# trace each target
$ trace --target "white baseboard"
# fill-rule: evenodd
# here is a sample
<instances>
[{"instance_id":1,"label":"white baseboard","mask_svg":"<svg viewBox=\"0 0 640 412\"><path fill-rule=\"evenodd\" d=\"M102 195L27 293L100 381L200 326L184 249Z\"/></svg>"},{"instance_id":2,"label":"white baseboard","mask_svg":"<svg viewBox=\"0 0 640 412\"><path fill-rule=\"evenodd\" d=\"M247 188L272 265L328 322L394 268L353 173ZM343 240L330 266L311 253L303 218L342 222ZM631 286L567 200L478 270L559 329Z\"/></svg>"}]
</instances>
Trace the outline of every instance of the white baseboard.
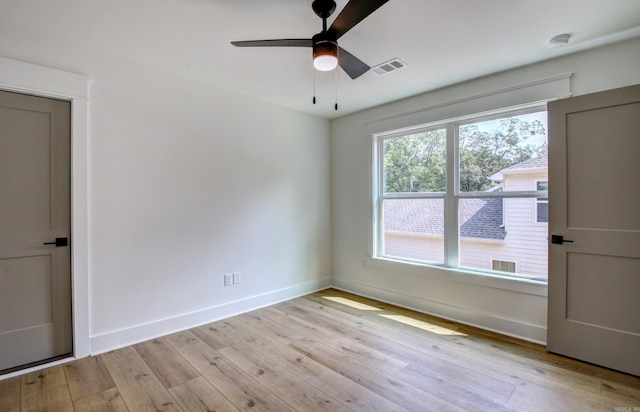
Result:
<instances>
[{"instance_id":1,"label":"white baseboard","mask_svg":"<svg viewBox=\"0 0 640 412\"><path fill-rule=\"evenodd\" d=\"M95 355L188 329L246 312L328 288L331 284L331 278L326 278L307 282L249 297L200 310L127 328L92 336L90 337L91 355Z\"/></svg>"},{"instance_id":2,"label":"white baseboard","mask_svg":"<svg viewBox=\"0 0 640 412\"><path fill-rule=\"evenodd\" d=\"M528 324L514 319L510 319L480 312L435 301L421 297L387 289L380 288L341 278L334 277L331 282L334 288L416 311L438 317L524 340L540 344L546 345L547 331L544 327Z\"/></svg>"}]
</instances>

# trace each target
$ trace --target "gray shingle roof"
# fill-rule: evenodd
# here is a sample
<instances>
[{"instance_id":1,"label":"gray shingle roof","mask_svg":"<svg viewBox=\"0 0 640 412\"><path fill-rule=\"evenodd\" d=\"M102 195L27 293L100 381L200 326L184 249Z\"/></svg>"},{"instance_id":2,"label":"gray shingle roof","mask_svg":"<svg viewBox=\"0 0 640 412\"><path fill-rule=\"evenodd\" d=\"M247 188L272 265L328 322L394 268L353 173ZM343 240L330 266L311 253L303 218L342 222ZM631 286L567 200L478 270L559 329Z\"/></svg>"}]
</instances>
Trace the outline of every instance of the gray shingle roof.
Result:
<instances>
[{"instance_id":1,"label":"gray shingle roof","mask_svg":"<svg viewBox=\"0 0 640 412\"><path fill-rule=\"evenodd\" d=\"M548 168L548 157L545 155L540 157L530 159L525 161L511 166L507 168L502 170L501 172L520 169L543 168Z\"/></svg>"},{"instance_id":2,"label":"gray shingle roof","mask_svg":"<svg viewBox=\"0 0 640 412\"><path fill-rule=\"evenodd\" d=\"M433 235L443 235L444 229L444 201L440 199L386 199L384 203L384 230ZM489 199L461 199L459 208L461 227L461 237L470 238L504 240L506 232L502 226L503 199L493 198Z\"/></svg>"}]
</instances>

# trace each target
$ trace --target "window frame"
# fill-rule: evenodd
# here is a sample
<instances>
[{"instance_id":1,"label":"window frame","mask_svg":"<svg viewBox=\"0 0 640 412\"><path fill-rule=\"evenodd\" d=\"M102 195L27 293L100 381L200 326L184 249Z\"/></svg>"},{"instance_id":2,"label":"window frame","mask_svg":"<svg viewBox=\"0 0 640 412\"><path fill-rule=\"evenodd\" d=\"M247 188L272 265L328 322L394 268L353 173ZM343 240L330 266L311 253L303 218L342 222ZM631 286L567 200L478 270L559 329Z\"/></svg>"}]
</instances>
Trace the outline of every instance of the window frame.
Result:
<instances>
[{"instance_id":1,"label":"window frame","mask_svg":"<svg viewBox=\"0 0 640 412\"><path fill-rule=\"evenodd\" d=\"M460 192L460 183L459 128L465 125L486 121L546 111L546 103L538 103L523 107L511 108L438 121L422 125L372 134L372 171L373 175L372 202L373 207L371 233L372 259L416 266L439 268L461 273L505 278L505 273L486 269L459 266L460 254L459 216L458 207L460 200L466 199L489 198L530 198L537 199L543 197L548 198L548 191L529 190L525 191L471 192ZM384 199L444 199L444 263L433 263L384 255L384 228L383 203ZM446 192L384 193L384 155L383 144L384 140L439 129L446 129L445 155L446 159ZM533 279L525 274L515 274L506 278L520 282L531 282L546 285L547 280ZM505 219L503 213L503 225Z\"/></svg>"}]
</instances>

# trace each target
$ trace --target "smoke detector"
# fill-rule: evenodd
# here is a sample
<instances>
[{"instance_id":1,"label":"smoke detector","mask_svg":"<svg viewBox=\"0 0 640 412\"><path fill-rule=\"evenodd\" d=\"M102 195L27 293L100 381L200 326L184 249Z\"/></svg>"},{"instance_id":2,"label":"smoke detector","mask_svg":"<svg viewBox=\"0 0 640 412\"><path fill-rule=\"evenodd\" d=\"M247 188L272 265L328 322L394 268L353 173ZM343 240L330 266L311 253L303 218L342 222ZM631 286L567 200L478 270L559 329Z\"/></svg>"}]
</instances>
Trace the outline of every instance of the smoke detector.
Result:
<instances>
[{"instance_id":1,"label":"smoke detector","mask_svg":"<svg viewBox=\"0 0 640 412\"><path fill-rule=\"evenodd\" d=\"M393 59L388 61L380 64L371 68L373 72L380 76L384 75L396 70L406 67L407 65L398 58Z\"/></svg>"}]
</instances>

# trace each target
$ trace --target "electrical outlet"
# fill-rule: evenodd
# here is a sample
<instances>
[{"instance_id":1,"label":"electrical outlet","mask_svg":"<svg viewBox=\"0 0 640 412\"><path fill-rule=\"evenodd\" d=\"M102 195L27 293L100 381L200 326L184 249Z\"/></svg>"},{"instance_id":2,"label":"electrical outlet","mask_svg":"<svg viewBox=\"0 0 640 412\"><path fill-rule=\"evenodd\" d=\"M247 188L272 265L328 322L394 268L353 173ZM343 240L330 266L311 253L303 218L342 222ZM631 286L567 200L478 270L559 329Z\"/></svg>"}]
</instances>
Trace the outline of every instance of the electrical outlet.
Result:
<instances>
[{"instance_id":1,"label":"electrical outlet","mask_svg":"<svg viewBox=\"0 0 640 412\"><path fill-rule=\"evenodd\" d=\"M362 269L366 271L367 269L367 261L366 259L362 259L361 261L361 265Z\"/></svg>"},{"instance_id":2,"label":"electrical outlet","mask_svg":"<svg viewBox=\"0 0 640 412\"><path fill-rule=\"evenodd\" d=\"M228 286L232 285L233 278L233 274L232 273L228 273L224 275L224 286Z\"/></svg>"},{"instance_id":3,"label":"electrical outlet","mask_svg":"<svg viewBox=\"0 0 640 412\"><path fill-rule=\"evenodd\" d=\"M239 284L240 282L240 272L234 272L233 275L233 284Z\"/></svg>"}]
</instances>

